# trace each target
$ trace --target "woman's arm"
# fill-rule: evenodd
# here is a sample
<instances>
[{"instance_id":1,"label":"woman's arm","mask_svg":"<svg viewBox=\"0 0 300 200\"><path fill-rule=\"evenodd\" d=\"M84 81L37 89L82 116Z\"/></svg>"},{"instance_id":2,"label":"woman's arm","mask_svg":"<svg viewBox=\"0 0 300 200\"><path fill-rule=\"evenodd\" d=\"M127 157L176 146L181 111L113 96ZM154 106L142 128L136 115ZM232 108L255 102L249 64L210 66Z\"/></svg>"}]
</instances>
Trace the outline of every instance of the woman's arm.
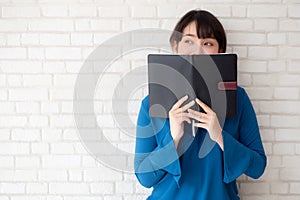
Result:
<instances>
[{"instance_id":1,"label":"woman's arm","mask_svg":"<svg viewBox=\"0 0 300 200\"><path fill-rule=\"evenodd\" d=\"M265 169L266 165L266 158L261 139L258 125L255 113L249 98L245 91L242 88L242 96L238 100L242 102L240 107L241 111L239 121L238 132L239 130L239 138L237 139L230 134L224 130L222 132L224 149L223 153L224 165L224 182L228 183L234 180L242 174L244 173L249 176L256 179L260 177L263 173Z\"/></svg>"},{"instance_id":2,"label":"woman's arm","mask_svg":"<svg viewBox=\"0 0 300 200\"><path fill-rule=\"evenodd\" d=\"M168 173L174 175L175 180L179 180L180 174L181 176L179 161L177 152L169 130L165 123L160 127L153 127L154 125L149 115L148 98L146 98L142 103L138 117L137 123L136 136L135 161L134 159L135 173L140 183L144 186L148 188L152 187L156 184ZM158 143L156 138L157 134L163 135L163 137L159 144Z\"/></svg>"}]
</instances>

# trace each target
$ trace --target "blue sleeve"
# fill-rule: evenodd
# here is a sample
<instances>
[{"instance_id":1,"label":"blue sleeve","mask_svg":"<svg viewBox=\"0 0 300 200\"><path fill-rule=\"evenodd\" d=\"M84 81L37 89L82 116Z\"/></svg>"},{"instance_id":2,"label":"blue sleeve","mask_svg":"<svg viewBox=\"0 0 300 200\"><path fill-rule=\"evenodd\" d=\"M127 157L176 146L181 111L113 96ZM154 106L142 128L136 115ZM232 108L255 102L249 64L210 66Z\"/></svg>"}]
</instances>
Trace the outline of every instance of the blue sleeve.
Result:
<instances>
[{"instance_id":1,"label":"blue sleeve","mask_svg":"<svg viewBox=\"0 0 300 200\"><path fill-rule=\"evenodd\" d=\"M153 123L153 118L150 118L149 113L149 108L147 98L145 98L142 103L138 117L137 123L136 134L136 142L134 163L135 173L138 180L145 187L149 188L159 183L160 180L169 173L173 175L177 185L181 174L179 161L177 151L174 144L169 131L169 127L165 124L159 125ZM157 141L157 137L161 137L161 141Z\"/></svg>"},{"instance_id":2,"label":"blue sleeve","mask_svg":"<svg viewBox=\"0 0 300 200\"><path fill-rule=\"evenodd\" d=\"M239 134L238 139L234 138L231 134L223 130L222 132L223 136L224 152L223 150L224 168L224 182L228 183L234 180L244 173L249 176L255 179L259 178L263 173L265 169L266 165L266 158L263 147L259 131L259 129L255 113L249 98L245 91L242 89L242 94L240 99L237 100L242 102L240 107L241 111L238 115L239 115L239 124L238 128Z\"/></svg>"}]
</instances>

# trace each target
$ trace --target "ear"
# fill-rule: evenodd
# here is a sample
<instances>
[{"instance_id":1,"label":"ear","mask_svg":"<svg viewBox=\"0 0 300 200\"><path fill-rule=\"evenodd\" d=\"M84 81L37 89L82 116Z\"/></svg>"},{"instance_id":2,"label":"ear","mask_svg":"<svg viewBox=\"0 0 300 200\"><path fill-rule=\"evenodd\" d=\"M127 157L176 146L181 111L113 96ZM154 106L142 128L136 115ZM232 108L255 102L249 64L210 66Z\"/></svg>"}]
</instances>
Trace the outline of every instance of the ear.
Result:
<instances>
[{"instance_id":1,"label":"ear","mask_svg":"<svg viewBox=\"0 0 300 200\"><path fill-rule=\"evenodd\" d=\"M173 53L177 54L178 52L178 44L176 40L174 40L172 46Z\"/></svg>"}]
</instances>

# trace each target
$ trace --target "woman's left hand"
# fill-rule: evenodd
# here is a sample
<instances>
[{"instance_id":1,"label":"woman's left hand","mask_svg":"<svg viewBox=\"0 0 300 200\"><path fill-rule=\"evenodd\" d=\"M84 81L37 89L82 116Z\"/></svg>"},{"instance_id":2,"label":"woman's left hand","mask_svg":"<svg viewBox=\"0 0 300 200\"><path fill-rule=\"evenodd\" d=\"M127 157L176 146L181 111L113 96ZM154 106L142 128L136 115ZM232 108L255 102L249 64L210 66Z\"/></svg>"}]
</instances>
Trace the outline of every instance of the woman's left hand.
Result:
<instances>
[{"instance_id":1,"label":"woman's left hand","mask_svg":"<svg viewBox=\"0 0 300 200\"><path fill-rule=\"evenodd\" d=\"M218 118L216 114L212 109L197 98L196 97L196 102L205 112L206 113L196 111L191 109L188 109L189 114L190 118L194 119L199 122L194 122L194 126L206 129L208 132L212 140L218 143L222 150L223 150L222 127L221 129L221 127Z\"/></svg>"}]
</instances>

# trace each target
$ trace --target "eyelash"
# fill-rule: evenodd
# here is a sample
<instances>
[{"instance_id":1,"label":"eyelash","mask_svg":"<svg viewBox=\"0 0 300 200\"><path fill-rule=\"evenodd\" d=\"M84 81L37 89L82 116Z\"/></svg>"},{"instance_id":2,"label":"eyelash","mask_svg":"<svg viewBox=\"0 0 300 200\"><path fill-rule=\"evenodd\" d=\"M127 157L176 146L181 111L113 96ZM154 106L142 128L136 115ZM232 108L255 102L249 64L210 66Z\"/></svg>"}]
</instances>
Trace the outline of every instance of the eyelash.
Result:
<instances>
[{"instance_id":1,"label":"eyelash","mask_svg":"<svg viewBox=\"0 0 300 200\"><path fill-rule=\"evenodd\" d=\"M204 45L207 46L214 46L213 43L209 42L205 42ZM193 44L193 41L189 40L185 40L184 42L188 44Z\"/></svg>"}]
</instances>

